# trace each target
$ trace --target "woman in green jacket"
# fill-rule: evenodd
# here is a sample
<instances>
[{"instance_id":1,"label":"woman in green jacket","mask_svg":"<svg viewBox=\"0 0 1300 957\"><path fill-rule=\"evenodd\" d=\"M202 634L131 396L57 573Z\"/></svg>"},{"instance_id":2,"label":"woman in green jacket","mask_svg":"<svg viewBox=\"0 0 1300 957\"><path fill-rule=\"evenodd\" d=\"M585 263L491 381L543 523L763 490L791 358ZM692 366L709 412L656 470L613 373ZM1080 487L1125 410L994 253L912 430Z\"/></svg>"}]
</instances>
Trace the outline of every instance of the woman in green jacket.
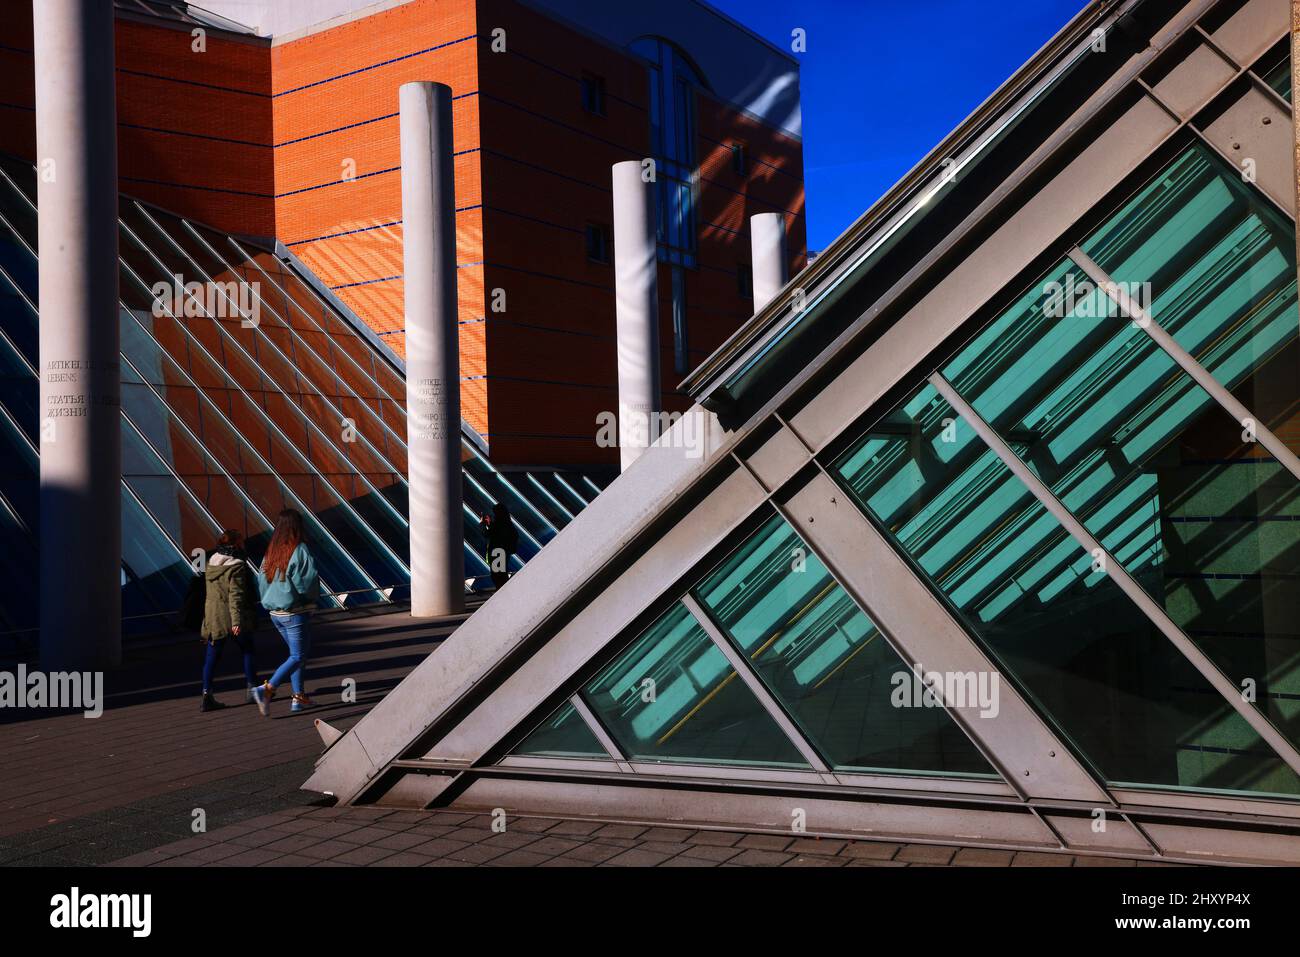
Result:
<instances>
[{"instance_id":1,"label":"woman in green jacket","mask_svg":"<svg viewBox=\"0 0 1300 957\"><path fill-rule=\"evenodd\" d=\"M221 657L227 638L233 637L242 654L248 700L252 700L252 690L258 683L254 665L253 633L256 623L256 586L251 580L251 572L243 546L243 535L235 529L225 531L210 554L205 571L206 591L201 635L207 647L203 671L203 687L200 711L204 712L223 709L225 705L216 700L211 693L214 669Z\"/></svg>"}]
</instances>

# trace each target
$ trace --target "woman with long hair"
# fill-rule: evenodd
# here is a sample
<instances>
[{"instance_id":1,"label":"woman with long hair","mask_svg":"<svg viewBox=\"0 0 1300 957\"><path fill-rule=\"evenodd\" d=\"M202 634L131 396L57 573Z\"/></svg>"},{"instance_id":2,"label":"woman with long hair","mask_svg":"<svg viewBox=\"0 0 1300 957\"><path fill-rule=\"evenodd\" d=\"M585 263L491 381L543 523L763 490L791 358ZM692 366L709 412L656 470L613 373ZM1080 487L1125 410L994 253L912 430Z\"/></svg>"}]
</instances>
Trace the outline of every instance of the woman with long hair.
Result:
<instances>
[{"instance_id":1,"label":"woman with long hair","mask_svg":"<svg viewBox=\"0 0 1300 957\"><path fill-rule=\"evenodd\" d=\"M207 647L202 675L201 712L220 710L226 706L212 696L213 674L228 638L233 638L241 651L249 701L258 682L255 672L253 634L256 623L255 589L243 545L243 536L237 529L227 529L209 555L203 578L205 589L201 637Z\"/></svg>"},{"instance_id":2,"label":"woman with long hair","mask_svg":"<svg viewBox=\"0 0 1300 957\"><path fill-rule=\"evenodd\" d=\"M319 581L314 560L304 538L302 514L293 509L284 509L279 514L258 578L262 606L270 612L272 622L288 646L289 656L266 683L253 689L253 698L263 716L269 716L269 706L278 686L288 679L293 691L291 711L296 712L311 706L312 702L305 692L305 664L310 651L310 642L307 625L311 612L315 610L319 594Z\"/></svg>"}]
</instances>

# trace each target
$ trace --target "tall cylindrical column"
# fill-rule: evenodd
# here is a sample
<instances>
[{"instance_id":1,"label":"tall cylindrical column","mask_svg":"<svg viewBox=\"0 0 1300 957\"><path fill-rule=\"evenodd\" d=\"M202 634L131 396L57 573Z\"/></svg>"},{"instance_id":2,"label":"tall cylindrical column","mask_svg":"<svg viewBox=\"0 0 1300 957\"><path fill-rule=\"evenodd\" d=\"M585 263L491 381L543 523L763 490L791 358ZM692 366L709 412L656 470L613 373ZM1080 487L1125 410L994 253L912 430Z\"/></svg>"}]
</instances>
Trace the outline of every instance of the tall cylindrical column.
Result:
<instances>
[{"instance_id":1,"label":"tall cylindrical column","mask_svg":"<svg viewBox=\"0 0 1300 957\"><path fill-rule=\"evenodd\" d=\"M654 185L643 180L641 161L625 161L613 165L613 210L620 457L622 469L626 470L650 444L652 424L658 421L660 407L659 329L657 283L657 245Z\"/></svg>"},{"instance_id":2,"label":"tall cylindrical column","mask_svg":"<svg viewBox=\"0 0 1300 957\"><path fill-rule=\"evenodd\" d=\"M412 617L437 617L464 611L464 582L455 206L451 88L441 83L409 82L399 88L408 433L411 600Z\"/></svg>"},{"instance_id":3,"label":"tall cylindrical column","mask_svg":"<svg viewBox=\"0 0 1300 957\"><path fill-rule=\"evenodd\" d=\"M788 263L784 216L780 213L762 213L750 217L754 311L759 312L778 294L788 280Z\"/></svg>"},{"instance_id":4,"label":"tall cylindrical column","mask_svg":"<svg viewBox=\"0 0 1300 957\"><path fill-rule=\"evenodd\" d=\"M116 129L114 55L114 5L106 0L44 0L33 5L33 23L39 222L40 504L39 560L42 667L48 670L97 670L121 663L121 460Z\"/></svg>"}]
</instances>

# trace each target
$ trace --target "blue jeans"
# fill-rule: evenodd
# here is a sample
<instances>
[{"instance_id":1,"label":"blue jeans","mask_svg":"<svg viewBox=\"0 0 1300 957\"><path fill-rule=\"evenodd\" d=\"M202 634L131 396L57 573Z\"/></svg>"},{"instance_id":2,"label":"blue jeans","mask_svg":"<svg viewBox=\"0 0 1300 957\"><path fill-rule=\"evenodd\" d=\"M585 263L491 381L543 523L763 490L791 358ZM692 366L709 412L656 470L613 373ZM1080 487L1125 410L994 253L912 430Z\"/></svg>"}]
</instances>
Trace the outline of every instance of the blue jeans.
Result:
<instances>
[{"instance_id":1,"label":"blue jeans","mask_svg":"<svg viewBox=\"0 0 1300 957\"><path fill-rule=\"evenodd\" d=\"M268 681L272 687L279 687L286 678L290 679L294 694L304 694L305 663L310 650L310 641L307 631L307 614L300 614L287 616L272 615L271 620L289 648L289 657L279 667Z\"/></svg>"},{"instance_id":2,"label":"blue jeans","mask_svg":"<svg viewBox=\"0 0 1300 957\"><path fill-rule=\"evenodd\" d=\"M203 692L206 694L212 690L212 684L215 667L222 655L226 639L215 639L207 645L202 677ZM258 684L254 663L254 647L251 635L239 635L233 637L241 652L246 683L250 686Z\"/></svg>"}]
</instances>

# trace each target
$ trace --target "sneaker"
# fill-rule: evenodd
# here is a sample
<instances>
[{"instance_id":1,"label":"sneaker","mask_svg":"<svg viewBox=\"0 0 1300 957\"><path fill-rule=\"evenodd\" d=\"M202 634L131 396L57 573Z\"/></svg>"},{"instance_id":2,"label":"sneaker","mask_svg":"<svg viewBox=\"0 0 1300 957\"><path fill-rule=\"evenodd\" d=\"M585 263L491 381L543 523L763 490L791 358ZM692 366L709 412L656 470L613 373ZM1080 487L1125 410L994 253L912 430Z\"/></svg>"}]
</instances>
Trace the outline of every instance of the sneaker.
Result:
<instances>
[{"instance_id":1,"label":"sneaker","mask_svg":"<svg viewBox=\"0 0 1300 957\"><path fill-rule=\"evenodd\" d=\"M251 689L251 695L254 702L264 717L269 717L269 705L272 695L267 686L263 685Z\"/></svg>"},{"instance_id":2,"label":"sneaker","mask_svg":"<svg viewBox=\"0 0 1300 957\"><path fill-rule=\"evenodd\" d=\"M246 703L254 703L254 685L250 685L246 687Z\"/></svg>"},{"instance_id":3,"label":"sneaker","mask_svg":"<svg viewBox=\"0 0 1300 957\"><path fill-rule=\"evenodd\" d=\"M292 698L290 712L299 712L305 710L314 706L314 702L305 694L295 694Z\"/></svg>"},{"instance_id":4,"label":"sneaker","mask_svg":"<svg viewBox=\"0 0 1300 957\"><path fill-rule=\"evenodd\" d=\"M201 698L200 713L222 710L227 706L214 698L211 693L204 693Z\"/></svg>"}]
</instances>

